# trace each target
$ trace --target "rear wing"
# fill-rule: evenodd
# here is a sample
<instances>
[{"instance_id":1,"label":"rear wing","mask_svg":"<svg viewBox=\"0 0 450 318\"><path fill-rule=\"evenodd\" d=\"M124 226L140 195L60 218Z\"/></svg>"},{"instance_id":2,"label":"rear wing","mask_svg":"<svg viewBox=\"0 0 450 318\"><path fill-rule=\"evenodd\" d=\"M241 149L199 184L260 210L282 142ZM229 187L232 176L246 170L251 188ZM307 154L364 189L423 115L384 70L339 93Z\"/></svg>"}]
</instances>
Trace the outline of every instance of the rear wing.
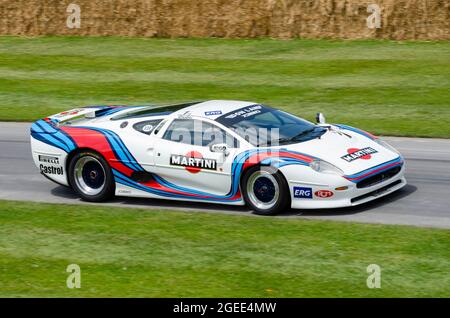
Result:
<instances>
[{"instance_id":1,"label":"rear wing","mask_svg":"<svg viewBox=\"0 0 450 318\"><path fill-rule=\"evenodd\" d=\"M34 122L31 127L31 134L35 139L42 140L49 137L42 137L49 134L61 134L59 125L75 120L83 118L91 119L114 114L121 111L126 112L136 107L132 106L128 107L126 106L89 106L81 108L77 108L62 112ZM65 140L65 137L61 135L59 140ZM66 150L67 149L60 145L59 147Z\"/></svg>"},{"instance_id":2,"label":"rear wing","mask_svg":"<svg viewBox=\"0 0 450 318\"><path fill-rule=\"evenodd\" d=\"M89 106L81 108L76 108L56 114L47 117L53 121L61 123L77 118L84 117L90 119L111 115L123 110L135 108L136 107L118 106Z\"/></svg>"}]
</instances>

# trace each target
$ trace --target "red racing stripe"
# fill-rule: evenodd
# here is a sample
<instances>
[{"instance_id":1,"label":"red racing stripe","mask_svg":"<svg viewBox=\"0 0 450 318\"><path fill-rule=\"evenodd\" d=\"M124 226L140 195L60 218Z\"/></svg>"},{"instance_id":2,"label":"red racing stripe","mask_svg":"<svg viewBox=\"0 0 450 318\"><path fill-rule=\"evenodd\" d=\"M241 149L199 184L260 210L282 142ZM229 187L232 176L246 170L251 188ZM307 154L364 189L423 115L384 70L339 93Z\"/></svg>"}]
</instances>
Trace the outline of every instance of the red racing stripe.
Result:
<instances>
[{"instance_id":1,"label":"red racing stripe","mask_svg":"<svg viewBox=\"0 0 450 318\"><path fill-rule=\"evenodd\" d=\"M375 174L378 172L386 169L397 165L401 165L403 163L399 162L396 162L383 167L381 167L373 171L367 173L363 175L353 178L345 178L350 181L359 180L373 174Z\"/></svg>"},{"instance_id":2,"label":"red racing stripe","mask_svg":"<svg viewBox=\"0 0 450 318\"><path fill-rule=\"evenodd\" d=\"M125 175L131 177L133 170L122 164L115 154L105 135L98 131L93 130L85 128L71 127L64 126L60 128L69 135L74 141L79 148L89 148L94 150L100 153L110 164L111 168L115 169Z\"/></svg>"},{"instance_id":3,"label":"red racing stripe","mask_svg":"<svg viewBox=\"0 0 450 318\"><path fill-rule=\"evenodd\" d=\"M295 159L307 162L308 163L313 161L314 159L310 157L300 154L293 153L284 151L269 151L262 153L258 153L251 156L246 160L243 166L243 170L244 170L250 166L257 164L264 160L268 158L272 158L283 157Z\"/></svg>"}]
</instances>

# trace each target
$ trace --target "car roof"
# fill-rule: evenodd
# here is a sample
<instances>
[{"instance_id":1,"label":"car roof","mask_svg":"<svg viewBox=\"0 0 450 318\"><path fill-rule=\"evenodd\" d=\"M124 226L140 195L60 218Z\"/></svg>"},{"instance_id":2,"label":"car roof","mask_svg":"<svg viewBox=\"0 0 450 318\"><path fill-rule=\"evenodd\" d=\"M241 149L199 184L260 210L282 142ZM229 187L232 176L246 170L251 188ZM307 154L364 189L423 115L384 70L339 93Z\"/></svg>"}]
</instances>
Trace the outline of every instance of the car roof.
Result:
<instances>
[{"instance_id":1,"label":"car roof","mask_svg":"<svg viewBox=\"0 0 450 318\"><path fill-rule=\"evenodd\" d=\"M163 116L167 118L196 117L201 117L214 120L223 115L251 105L257 105L257 103L244 101L222 100L209 100L211 101L192 102L180 104L168 105L141 106L131 111L127 111L111 117L111 120L122 120L134 118L146 118L148 117Z\"/></svg>"},{"instance_id":2,"label":"car roof","mask_svg":"<svg viewBox=\"0 0 450 318\"><path fill-rule=\"evenodd\" d=\"M170 115L176 117L183 115L187 115L191 116L202 117L214 120L219 117L225 114L232 112L241 108L257 104L258 103L244 101L222 100L211 100L209 101L201 102L178 110Z\"/></svg>"}]
</instances>

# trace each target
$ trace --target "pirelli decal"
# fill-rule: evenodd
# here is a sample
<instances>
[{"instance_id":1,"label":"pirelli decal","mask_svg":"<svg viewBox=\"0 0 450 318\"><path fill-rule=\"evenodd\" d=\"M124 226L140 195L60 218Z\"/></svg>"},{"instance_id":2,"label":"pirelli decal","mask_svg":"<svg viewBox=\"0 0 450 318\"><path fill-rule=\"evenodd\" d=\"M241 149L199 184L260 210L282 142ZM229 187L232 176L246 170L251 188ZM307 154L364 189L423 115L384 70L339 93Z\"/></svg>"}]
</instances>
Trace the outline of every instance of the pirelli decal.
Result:
<instances>
[{"instance_id":1,"label":"pirelli decal","mask_svg":"<svg viewBox=\"0 0 450 318\"><path fill-rule=\"evenodd\" d=\"M200 171L201 169L212 170L217 170L217 161L214 159L210 159L197 156L171 155L170 160L170 164L176 166L181 166L186 168L189 172Z\"/></svg>"},{"instance_id":2,"label":"pirelli decal","mask_svg":"<svg viewBox=\"0 0 450 318\"><path fill-rule=\"evenodd\" d=\"M40 155L39 154L38 158L40 162L42 162L46 163L59 165L59 158L54 156Z\"/></svg>"}]
</instances>

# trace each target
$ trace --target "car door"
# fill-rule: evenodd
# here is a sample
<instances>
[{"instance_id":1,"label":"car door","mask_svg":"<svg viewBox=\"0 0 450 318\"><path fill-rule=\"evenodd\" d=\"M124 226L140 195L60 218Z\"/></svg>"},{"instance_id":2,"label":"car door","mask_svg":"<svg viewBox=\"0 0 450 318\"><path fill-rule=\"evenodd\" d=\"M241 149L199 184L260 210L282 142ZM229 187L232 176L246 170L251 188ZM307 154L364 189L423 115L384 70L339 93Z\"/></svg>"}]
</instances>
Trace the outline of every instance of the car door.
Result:
<instances>
[{"instance_id":1,"label":"car door","mask_svg":"<svg viewBox=\"0 0 450 318\"><path fill-rule=\"evenodd\" d=\"M231 168L233 159L238 149L238 143L237 139L211 123L198 119L174 119L156 142L154 149L155 172L161 177L167 181L181 187L216 195L226 195L230 191L231 185ZM215 152L209 147L214 144L222 144L227 143L227 148L226 153L222 152Z\"/></svg>"}]
</instances>

